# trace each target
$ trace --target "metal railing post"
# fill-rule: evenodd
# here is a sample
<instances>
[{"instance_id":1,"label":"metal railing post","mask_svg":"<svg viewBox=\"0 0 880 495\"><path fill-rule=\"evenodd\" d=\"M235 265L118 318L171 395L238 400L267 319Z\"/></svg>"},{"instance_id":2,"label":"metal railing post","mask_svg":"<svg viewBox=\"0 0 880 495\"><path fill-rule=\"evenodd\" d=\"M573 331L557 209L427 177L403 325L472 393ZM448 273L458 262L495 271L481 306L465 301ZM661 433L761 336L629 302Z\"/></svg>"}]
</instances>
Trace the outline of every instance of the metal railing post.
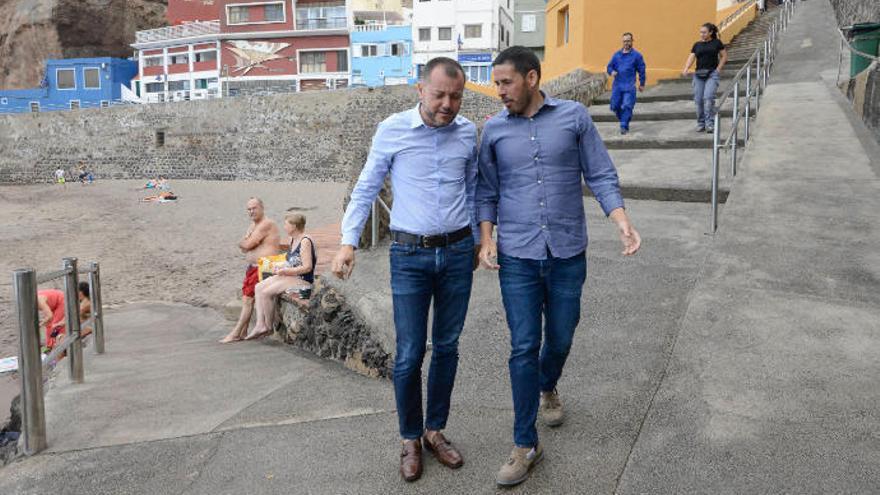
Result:
<instances>
[{"instance_id":1,"label":"metal railing post","mask_svg":"<svg viewBox=\"0 0 880 495\"><path fill-rule=\"evenodd\" d=\"M37 299L37 281L36 274L31 268L14 271L13 282L19 329L19 363L21 387L22 427L24 450L26 455L33 455L47 448L46 426L42 379L42 364L40 348L40 335Z\"/></svg>"},{"instance_id":2,"label":"metal railing post","mask_svg":"<svg viewBox=\"0 0 880 495\"><path fill-rule=\"evenodd\" d=\"M751 77L751 65L749 64L746 71L746 97L745 116L744 133L745 141L748 141L750 138L750 126L752 90Z\"/></svg>"},{"instance_id":3,"label":"metal railing post","mask_svg":"<svg viewBox=\"0 0 880 495\"><path fill-rule=\"evenodd\" d=\"M69 363L70 380L76 383L82 383L84 379L83 359L80 323L78 292L77 258L63 258L63 268L68 271L64 278L66 333L66 339L72 339L67 351Z\"/></svg>"},{"instance_id":4,"label":"metal railing post","mask_svg":"<svg viewBox=\"0 0 880 495\"><path fill-rule=\"evenodd\" d=\"M105 341L104 330L103 311L100 276L100 270L98 262L92 262L92 269L88 275L90 290L90 298L92 310L92 314L94 317L94 326L93 333L94 335L95 349L98 354L103 354L105 351Z\"/></svg>"},{"instance_id":5,"label":"metal railing post","mask_svg":"<svg viewBox=\"0 0 880 495\"><path fill-rule=\"evenodd\" d=\"M716 112L714 119L713 142L712 170L711 201L710 233L714 234L717 230L718 220L718 195L719 175L720 129L720 112Z\"/></svg>"},{"instance_id":6,"label":"metal railing post","mask_svg":"<svg viewBox=\"0 0 880 495\"><path fill-rule=\"evenodd\" d=\"M379 224L378 217L378 198L372 203L371 216L371 247L374 248L377 246L378 240L378 228Z\"/></svg>"},{"instance_id":7,"label":"metal railing post","mask_svg":"<svg viewBox=\"0 0 880 495\"><path fill-rule=\"evenodd\" d=\"M757 113L760 107L760 100L764 91L766 91L766 87L762 87L762 81L767 72L765 71L768 58L763 57L763 67L761 64L760 50L759 52L755 74L757 81L754 92L755 98L755 113ZM751 86L751 79L747 83ZM750 70L747 76L750 76Z\"/></svg>"},{"instance_id":8,"label":"metal railing post","mask_svg":"<svg viewBox=\"0 0 880 495\"><path fill-rule=\"evenodd\" d=\"M733 124L731 148L730 152L731 154L731 176L735 178L737 171L737 162L738 132L739 122L738 124L739 110L739 90L740 92L739 80L737 80L734 85L733 110Z\"/></svg>"}]
</instances>

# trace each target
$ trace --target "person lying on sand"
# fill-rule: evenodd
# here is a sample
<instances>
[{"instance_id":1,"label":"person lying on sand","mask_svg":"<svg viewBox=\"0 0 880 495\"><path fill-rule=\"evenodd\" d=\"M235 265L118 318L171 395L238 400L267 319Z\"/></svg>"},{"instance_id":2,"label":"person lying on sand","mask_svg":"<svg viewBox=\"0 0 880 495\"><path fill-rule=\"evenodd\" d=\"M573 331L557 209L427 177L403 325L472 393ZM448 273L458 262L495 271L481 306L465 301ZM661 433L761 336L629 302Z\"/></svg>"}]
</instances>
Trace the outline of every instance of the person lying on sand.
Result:
<instances>
[{"instance_id":1,"label":"person lying on sand","mask_svg":"<svg viewBox=\"0 0 880 495\"><path fill-rule=\"evenodd\" d=\"M143 202L154 202L173 201L179 198L173 192L169 191L163 191L157 195L153 195L145 197L140 200Z\"/></svg>"}]
</instances>

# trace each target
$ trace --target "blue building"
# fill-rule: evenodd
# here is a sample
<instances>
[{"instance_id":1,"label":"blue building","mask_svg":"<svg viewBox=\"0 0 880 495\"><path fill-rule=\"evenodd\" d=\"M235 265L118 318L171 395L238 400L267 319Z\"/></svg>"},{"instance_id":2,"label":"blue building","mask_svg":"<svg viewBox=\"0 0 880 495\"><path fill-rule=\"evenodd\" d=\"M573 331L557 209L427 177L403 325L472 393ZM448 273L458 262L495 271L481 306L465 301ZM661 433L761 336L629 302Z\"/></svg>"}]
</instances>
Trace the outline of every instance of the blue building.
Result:
<instances>
[{"instance_id":1,"label":"blue building","mask_svg":"<svg viewBox=\"0 0 880 495\"><path fill-rule=\"evenodd\" d=\"M350 36L352 45L351 58L352 85L365 85L371 87L387 85L413 84L415 80L412 67L412 29L410 25L389 25L379 23L356 25Z\"/></svg>"},{"instance_id":2,"label":"blue building","mask_svg":"<svg viewBox=\"0 0 880 495\"><path fill-rule=\"evenodd\" d=\"M107 106L124 99L130 91L131 79L138 74L137 62L124 59L103 57L90 58L47 60L45 74L39 88L16 90L0 90L0 113L33 112Z\"/></svg>"}]
</instances>

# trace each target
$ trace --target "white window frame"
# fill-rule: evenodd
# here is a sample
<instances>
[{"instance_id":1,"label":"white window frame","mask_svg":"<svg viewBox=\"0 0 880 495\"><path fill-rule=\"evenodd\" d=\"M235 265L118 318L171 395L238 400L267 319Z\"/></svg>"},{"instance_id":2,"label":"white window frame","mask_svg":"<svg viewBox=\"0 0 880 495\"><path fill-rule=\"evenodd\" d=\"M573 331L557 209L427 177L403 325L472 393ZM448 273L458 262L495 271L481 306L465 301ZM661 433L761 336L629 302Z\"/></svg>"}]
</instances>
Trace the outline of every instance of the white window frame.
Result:
<instances>
[{"instance_id":1,"label":"white window frame","mask_svg":"<svg viewBox=\"0 0 880 495\"><path fill-rule=\"evenodd\" d=\"M144 67L160 67L164 66L163 55L159 54L160 55L154 55L144 56ZM160 63L156 64L151 64L146 61L151 59L158 59Z\"/></svg>"},{"instance_id":2,"label":"white window frame","mask_svg":"<svg viewBox=\"0 0 880 495\"><path fill-rule=\"evenodd\" d=\"M520 19L521 24L520 28L521 32L528 33L532 33L537 31L537 14L527 13L529 14L522 14L521 21ZM529 22L526 21L529 20Z\"/></svg>"},{"instance_id":3,"label":"white window frame","mask_svg":"<svg viewBox=\"0 0 880 495\"><path fill-rule=\"evenodd\" d=\"M168 53L168 66L177 65L189 65L189 53L185 51L181 52L174 52ZM181 56L186 58L186 61L182 62L175 62L174 59Z\"/></svg>"},{"instance_id":4,"label":"white window frame","mask_svg":"<svg viewBox=\"0 0 880 495\"><path fill-rule=\"evenodd\" d=\"M83 89L90 90L97 90L101 89L101 69L98 67L84 67L83 70ZM98 86L89 86L86 76L87 71L97 71L98 77L97 75Z\"/></svg>"},{"instance_id":5,"label":"white window frame","mask_svg":"<svg viewBox=\"0 0 880 495\"><path fill-rule=\"evenodd\" d=\"M55 77L56 88L60 91L74 91L77 89L76 78L76 68L56 68L56 72ZM59 73L63 71L68 71L73 72L73 88L61 88L59 84Z\"/></svg>"},{"instance_id":6,"label":"white window frame","mask_svg":"<svg viewBox=\"0 0 880 495\"><path fill-rule=\"evenodd\" d=\"M438 41L451 41L453 38L453 27L451 26L441 26L443 27L438 27ZM441 33L443 29L448 29L449 31L449 38L445 39L441 37Z\"/></svg>"},{"instance_id":7,"label":"white window frame","mask_svg":"<svg viewBox=\"0 0 880 495\"><path fill-rule=\"evenodd\" d=\"M80 109L81 107L81 101L78 99L72 99L74 100L69 100L69 109L73 110L74 109ZM76 106L74 108L74 102Z\"/></svg>"},{"instance_id":8,"label":"white window frame","mask_svg":"<svg viewBox=\"0 0 880 495\"><path fill-rule=\"evenodd\" d=\"M287 22L288 15L286 7L286 2L282 1L266 1L268 2L241 3L227 4L225 7L225 13L226 25L231 26L270 24L282 24ZM271 21L258 21L230 22L230 16L229 18L230 9L236 7L243 7L247 8L252 7L270 5L278 5L279 3L282 7L283 19L280 21L275 20Z\"/></svg>"},{"instance_id":9,"label":"white window frame","mask_svg":"<svg viewBox=\"0 0 880 495\"><path fill-rule=\"evenodd\" d=\"M108 108L109 106L109 101L107 100L101 100L100 103L100 107L103 108Z\"/></svg>"},{"instance_id":10,"label":"white window frame","mask_svg":"<svg viewBox=\"0 0 880 495\"><path fill-rule=\"evenodd\" d=\"M41 107L39 102L37 101L29 101L29 106L31 113L38 113L41 111Z\"/></svg>"},{"instance_id":11,"label":"white window frame","mask_svg":"<svg viewBox=\"0 0 880 495\"><path fill-rule=\"evenodd\" d=\"M2 97L1 99L0 97L0 105L7 105L8 103L8 99L6 97Z\"/></svg>"},{"instance_id":12,"label":"white window frame","mask_svg":"<svg viewBox=\"0 0 880 495\"><path fill-rule=\"evenodd\" d=\"M218 56L217 51L214 47L210 49L206 49L196 50L193 53L193 63L216 62ZM214 53L214 59L210 60L197 60L199 55L206 53Z\"/></svg>"},{"instance_id":13,"label":"white window frame","mask_svg":"<svg viewBox=\"0 0 880 495\"><path fill-rule=\"evenodd\" d=\"M327 74L339 75L340 74L349 74L349 71L339 71L331 72L327 71L323 72L310 72L306 73L302 72L302 53L315 52L323 52L326 54L336 52L346 52L347 62L350 71L352 64L352 56L350 47L329 47L327 48L316 48L300 49L296 50L297 64L297 75L300 76L304 75ZM327 63L327 61L325 57L325 67Z\"/></svg>"},{"instance_id":14,"label":"white window frame","mask_svg":"<svg viewBox=\"0 0 880 495\"><path fill-rule=\"evenodd\" d=\"M477 39L482 38L482 32L483 24L465 24L464 27L463 39ZM479 28L479 34L476 36L468 36L468 28Z\"/></svg>"},{"instance_id":15,"label":"white window frame","mask_svg":"<svg viewBox=\"0 0 880 495\"><path fill-rule=\"evenodd\" d=\"M430 27L425 27L421 28L418 28L418 41L423 42L428 42L432 41L432 35L431 31L432 31ZM427 31L427 37L426 39L422 39L422 35L421 37L423 31Z\"/></svg>"},{"instance_id":16,"label":"white window frame","mask_svg":"<svg viewBox=\"0 0 880 495\"><path fill-rule=\"evenodd\" d=\"M359 57L364 58L368 58L380 56L378 54L378 44L372 43L368 43L366 44L360 44ZM367 53L368 54L364 54L365 48Z\"/></svg>"}]
</instances>

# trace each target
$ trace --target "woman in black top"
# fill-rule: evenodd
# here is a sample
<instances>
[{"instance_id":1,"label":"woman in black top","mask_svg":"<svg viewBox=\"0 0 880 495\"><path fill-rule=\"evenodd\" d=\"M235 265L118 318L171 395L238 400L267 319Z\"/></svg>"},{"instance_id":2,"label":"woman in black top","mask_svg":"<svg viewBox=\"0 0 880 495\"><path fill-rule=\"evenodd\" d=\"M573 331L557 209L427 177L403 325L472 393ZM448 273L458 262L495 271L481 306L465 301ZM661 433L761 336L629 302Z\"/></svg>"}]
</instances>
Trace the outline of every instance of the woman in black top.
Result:
<instances>
[{"instance_id":1,"label":"woman in black top","mask_svg":"<svg viewBox=\"0 0 880 495\"><path fill-rule=\"evenodd\" d=\"M700 27L700 41L696 42L693 46L682 73L686 77L689 73L691 67L696 60L696 69L693 75L694 100L696 105L697 117L697 132L713 132L714 128L715 106L715 96L719 83L720 73L728 59L727 51L724 45L718 37L718 28L714 24L706 23Z\"/></svg>"},{"instance_id":2,"label":"woman in black top","mask_svg":"<svg viewBox=\"0 0 880 495\"><path fill-rule=\"evenodd\" d=\"M286 292L293 294L296 298L299 289L310 288L314 280L314 276L316 260L316 250L313 242L304 232L306 220L302 214L289 214L285 216L284 228L288 236L289 247L285 262L273 269L273 275L258 283L255 288L255 298L256 324L251 334L247 336L246 340L258 338L269 334L274 329L275 305L276 296Z\"/></svg>"}]
</instances>

